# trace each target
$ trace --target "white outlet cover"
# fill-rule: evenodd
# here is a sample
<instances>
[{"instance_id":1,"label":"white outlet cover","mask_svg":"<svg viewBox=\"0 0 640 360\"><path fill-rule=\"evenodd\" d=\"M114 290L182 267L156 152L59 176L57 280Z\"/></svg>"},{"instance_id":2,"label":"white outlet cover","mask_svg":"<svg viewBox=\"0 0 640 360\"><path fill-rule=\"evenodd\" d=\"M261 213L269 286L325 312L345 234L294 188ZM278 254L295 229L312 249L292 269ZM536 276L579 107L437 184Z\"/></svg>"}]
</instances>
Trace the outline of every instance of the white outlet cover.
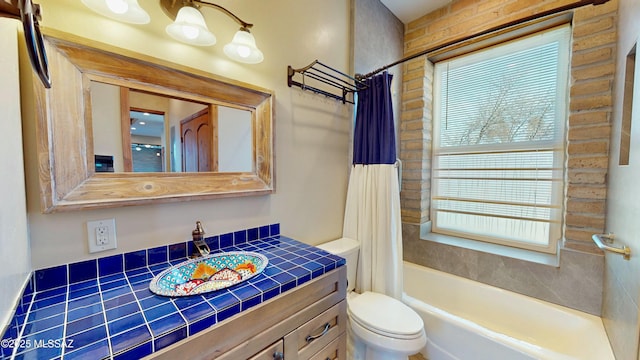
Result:
<instances>
[{"instance_id":1,"label":"white outlet cover","mask_svg":"<svg viewBox=\"0 0 640 360\"><path fill-rule=\"evenodd\" d=\"M87 221L87 229L89 252L93 253L117 248L116 236L115 219L111 219L107 219L91 221ZM106 237L102 237L98 243L98 234L106 235Z\"/></svg>"}]
</instances>

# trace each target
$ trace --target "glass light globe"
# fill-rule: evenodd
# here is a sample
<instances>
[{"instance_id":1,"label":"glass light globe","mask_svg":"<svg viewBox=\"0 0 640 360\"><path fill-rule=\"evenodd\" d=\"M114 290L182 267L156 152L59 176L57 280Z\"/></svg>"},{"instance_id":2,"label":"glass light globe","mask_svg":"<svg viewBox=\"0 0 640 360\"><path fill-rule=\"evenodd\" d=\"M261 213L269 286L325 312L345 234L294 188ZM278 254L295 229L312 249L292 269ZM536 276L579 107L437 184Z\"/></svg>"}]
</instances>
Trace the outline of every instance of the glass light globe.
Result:
<instances>
[{"instance_id":1,"label":"glass light globe","mask_svg":"<svg viewBox=\"0 0 640 360\"><path fill-rule=\"evenodd\" d=\"M185 6L180 9L174 22L166 27L166 32L173 38L181 42L193 45L202 46L208 46L216 44L216 36L209 31L202 15L196 8L189 6Z\"/></svg>"},{"instance_id":2,"label":"glass light globe","mask_svg":"<svg viewBox=\"0 0 640 360\"><path fill-rule=\"evenodd\" d=\"M241 28L234 36L232 42L224 46L224 52L227 56L236 61L250 64L254 64L262 62L264 58L263 54L257 47L253 36L246 28Z\"/></svg>"}]
</instances>

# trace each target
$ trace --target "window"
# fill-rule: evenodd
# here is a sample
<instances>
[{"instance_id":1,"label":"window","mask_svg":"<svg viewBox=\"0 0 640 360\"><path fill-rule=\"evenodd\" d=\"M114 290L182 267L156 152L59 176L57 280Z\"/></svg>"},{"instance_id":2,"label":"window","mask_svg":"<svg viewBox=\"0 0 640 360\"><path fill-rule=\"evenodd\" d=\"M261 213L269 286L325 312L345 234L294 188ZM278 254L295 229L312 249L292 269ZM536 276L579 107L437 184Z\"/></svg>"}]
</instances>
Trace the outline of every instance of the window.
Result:
<instances>
[{"instance_id":1,"label":"window","mask_svg":"<svg viewBox=\"0 0 640 360\"><path fill-rule=\"evenodd\" d=\"M551 253L556 252L557 242L561 237L564 177L564 139L566 120L570 29L567 25L437 63L434 76L434 112L431 220L433 232Z\"/></svg>"}]
</instances>

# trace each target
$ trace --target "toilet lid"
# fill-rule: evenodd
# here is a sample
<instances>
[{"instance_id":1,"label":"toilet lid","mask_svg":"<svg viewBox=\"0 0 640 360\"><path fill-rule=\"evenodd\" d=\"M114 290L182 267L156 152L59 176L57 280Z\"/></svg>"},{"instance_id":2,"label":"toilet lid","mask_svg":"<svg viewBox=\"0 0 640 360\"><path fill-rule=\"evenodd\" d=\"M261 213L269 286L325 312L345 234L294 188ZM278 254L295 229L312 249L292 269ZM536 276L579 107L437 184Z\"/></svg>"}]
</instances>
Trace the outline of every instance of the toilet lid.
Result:
<instances>
[{"instance_id":1,"label":"toilet lid","mask_svg":"<svg viewBox=\"0 0 640 360\"><path fill-rule=\"evenodd\" d=\"M414 338L421 335L424 327L422 319L409 307L398 300L385 295L371 292L365 292L349 301L348 306L349 312L352 319L368 329L379 334L391 337L400 338Z\"/></svg>"}]
</instances>

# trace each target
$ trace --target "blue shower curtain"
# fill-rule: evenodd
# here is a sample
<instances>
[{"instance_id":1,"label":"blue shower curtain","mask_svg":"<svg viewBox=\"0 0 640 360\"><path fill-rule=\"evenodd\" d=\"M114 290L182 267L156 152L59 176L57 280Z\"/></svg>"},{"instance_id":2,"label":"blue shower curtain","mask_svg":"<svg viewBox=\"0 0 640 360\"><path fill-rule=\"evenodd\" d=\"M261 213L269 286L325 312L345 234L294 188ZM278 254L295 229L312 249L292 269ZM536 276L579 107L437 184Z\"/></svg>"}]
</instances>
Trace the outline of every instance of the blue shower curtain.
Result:
<instances>
[{"instance_id":1,"label":"blue shower curtain","mask_svg":"<svg viewBox=\"0 0 640 360\"><path fill-rule=\"evenodd\" d=\"M371 291L388 295L400 299L402 295L402 242L399 189L396 161L396 151L391 86L392 75L385 72L366 81L368 87L358 92L356 121L354 133L354 153L346 201L343 236L355 239L360 242L360 255L355 289L360 292Z\"/></svg>"},{"instance_id":2,"label":"blue shower curtain","mask_svg":"<svg viewBox=\"0 0 640 360\"><path fill-rule=\"evenodd\" d=\"M396 148L391 88L392 74L385 73L366 80L367 89L358 91L356 121L354 133L353 163L366 165L371 164L394 164L396 160Z\"/></svg>"}]
</instances>

